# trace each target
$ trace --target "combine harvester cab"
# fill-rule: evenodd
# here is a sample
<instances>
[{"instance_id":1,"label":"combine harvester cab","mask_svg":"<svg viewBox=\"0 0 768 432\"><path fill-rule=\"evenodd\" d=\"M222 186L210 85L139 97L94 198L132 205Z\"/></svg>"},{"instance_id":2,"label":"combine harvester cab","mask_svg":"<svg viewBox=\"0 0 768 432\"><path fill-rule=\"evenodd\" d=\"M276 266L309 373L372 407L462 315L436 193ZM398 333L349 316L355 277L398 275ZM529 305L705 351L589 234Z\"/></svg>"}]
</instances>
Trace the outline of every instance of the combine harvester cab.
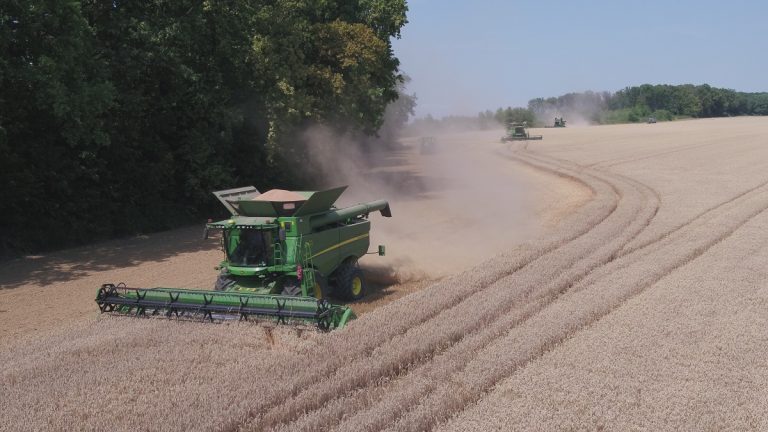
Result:
<instances>
[{"instance_id":1,"label":"combine harvester cab","mask_svg":"<svg viewBox=\"0 0 768 432\"><path fill-rule=\"evenodd\" d=\"M253 186L214 192L215 197L232 213L230 219L207 223L205 237L212 231L220 231L225 259L216 267L220 272L213 291L167 288L133 288L122 285L104 284L98 291L96 300L101 311L141 316L162 314L168 317L200 317L207 320L265 318L281 323L295 322L316 324L322 330L342 327L355 316L350 307L328 303L329 293L353 302L365 296L365 282L356 261L368 252L370 226L369 213L379 211L384 217L391 217L388 202L381 200L339 209L332 206L345 190L345 186L320 192L294 192L273 189L261 195ZM384 255L384 246L379 246L378 255Z\"/></svg>"},{"instance_id":2,"label":"combine harvester cab","mask_svg":"<svg viewBox=\"0 0 768 432\"><path fill-rule=\"evenodd\" d=\"M530 135L527 130L527 125L526 121L521 123L510 123L507 127L507 135L501 138L501 142L513 141L534 140L542 140L544 136L540 135Z\"/></svg>"}]
</instances>

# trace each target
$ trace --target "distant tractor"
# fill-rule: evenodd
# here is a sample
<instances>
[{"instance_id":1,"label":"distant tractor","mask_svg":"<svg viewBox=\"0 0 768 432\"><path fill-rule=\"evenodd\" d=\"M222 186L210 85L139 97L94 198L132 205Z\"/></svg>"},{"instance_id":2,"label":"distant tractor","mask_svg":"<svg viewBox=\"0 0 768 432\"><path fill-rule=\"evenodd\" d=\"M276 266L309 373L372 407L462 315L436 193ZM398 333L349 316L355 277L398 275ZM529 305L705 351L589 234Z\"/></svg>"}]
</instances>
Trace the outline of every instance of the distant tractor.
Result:
<instances>
[{"instance_id":1,"label":"distant tractor","mask_svg":"<svg viewBox=\"0 0 768 432\"><path fill-rule=\"evenodd\" d=\"M559 117L555 117L554 122L554 126L552 126L556 128L561 127L566 127L566 122L563 117L557 118Z\"/></svg>"},{"instance_id":2,"label":"distant tractor","mask_svg":"<svg viewBox=\"0 0 768 432\"><path fill-rule=\"evenodd\" d=\"M508 124L507 129L507 135L501 138L501 142L513 141L532 140L542 140L544 136L538 135L530 135L527 130L527 122L516 122Z\"/></svg>"}]
</instances>

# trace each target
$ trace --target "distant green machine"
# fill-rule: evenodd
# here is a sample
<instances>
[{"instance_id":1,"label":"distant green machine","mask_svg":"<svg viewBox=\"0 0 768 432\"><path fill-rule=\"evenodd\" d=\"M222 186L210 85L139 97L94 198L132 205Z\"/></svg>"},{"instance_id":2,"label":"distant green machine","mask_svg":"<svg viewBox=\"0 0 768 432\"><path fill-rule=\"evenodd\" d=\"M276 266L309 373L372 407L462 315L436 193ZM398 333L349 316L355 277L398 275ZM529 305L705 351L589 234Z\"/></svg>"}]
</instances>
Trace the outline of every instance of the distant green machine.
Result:
<instances>
[{"instance_id":1,"label":"distant green machine","mask_svg":"<svg viewBox=\"0 0 768 432\"><path fill-rule=\"evenodd\" d=\"M566 127L566 122L563 117L557 118L559 117L555 117L554 122L554 126L552 126L556 128L561 127Z\"/></svg>"},{"instance_id":2,"label":"distant green machine","mask_svg":"<svg viewBox=\"0 0 768 432\"><path fill-rule=\"evenodd\" d=\"M511 141L526 140L542 140L544 136L538 135L530 135L527 130L527 122L522 122L520 123L512 123L508 124L507 129L507 135L501 138L501 142Z\"/></svg>"},{"instance_id":3,"label":"distant green machine","mask_svg":"<svg viewBox=\"0 0 768 432\"><path fill-rule=\"evenodd\" d=\"M316 192L295 192L274 190L261 194L253 186L214 192L215 197L232 213L231 218L206 224L205 237L212 231L221 231L225 259L215 268L221 270L213 291L167 288L133 288L123 285L105 284L98 290L96 300L101 311L141 316L162 314L168 317L200 317L204 319L230 319L269 318L281 323L296 322L314 323L323 330L342 327L355 316L349 307L328 303L327 296L331 294L352 301L361 299L366 293L365 282L357 260L368 253L370 228L369 213L379 211L384 217L392 217L388 202L381 200L339 209L333 206L347 186ZM385 247L380 245L377 252L382 257L385 253Z\"/></svg>"}]
</instances>

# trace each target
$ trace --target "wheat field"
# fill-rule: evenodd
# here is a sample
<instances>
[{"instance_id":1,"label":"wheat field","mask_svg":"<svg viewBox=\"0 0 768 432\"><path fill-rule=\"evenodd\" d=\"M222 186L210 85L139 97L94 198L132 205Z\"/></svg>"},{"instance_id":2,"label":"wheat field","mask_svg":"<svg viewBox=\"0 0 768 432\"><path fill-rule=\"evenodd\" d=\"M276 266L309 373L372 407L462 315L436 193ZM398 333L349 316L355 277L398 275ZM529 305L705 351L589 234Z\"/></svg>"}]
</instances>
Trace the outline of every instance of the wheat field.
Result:
<instances>
[{"instance_id":1,"label":"wheat field","mask_svg":"<svg viewBox=\"0 0 768 432\"><path fill-rule=\"evenodd\" d=\"M94 314L95 305L77 306L73 319L45 299L67 297L55 284L28 287L17 281L11 288L11 265L34 267L35 262L9 263L0 268L0 311L5 338L0 343L0 408L3 430L218 430L222 431L627 430L768 430L768 169L768 118L732 118L663 123L542 130L544 141L499 144L499 132L466 134L442 139L467 151L482 152L489 162L547 184L534 213L558 214L557 221L506 247L493 249L477 264L432 281L392 301L379 304L343 330L325 334L302 329L244 324L203 325L191 322L103 317ZM175 254L169 250L163 266L141 265L143 279L167 278L167 266L214 253L205 248ZM37 330L31 320L23 320L24 305L14 303L14 320L8 319L10 299L23 295L40 300L26 313L56 312ZM498 229L516 229L498 212L483 220ZM182 275L182 282L194 282L204 275L196 270ZM563 207L556 204L573 193L583 197ZM65 282L76 285L96 276L86 275Z\"/></svg>"}]
</instances>

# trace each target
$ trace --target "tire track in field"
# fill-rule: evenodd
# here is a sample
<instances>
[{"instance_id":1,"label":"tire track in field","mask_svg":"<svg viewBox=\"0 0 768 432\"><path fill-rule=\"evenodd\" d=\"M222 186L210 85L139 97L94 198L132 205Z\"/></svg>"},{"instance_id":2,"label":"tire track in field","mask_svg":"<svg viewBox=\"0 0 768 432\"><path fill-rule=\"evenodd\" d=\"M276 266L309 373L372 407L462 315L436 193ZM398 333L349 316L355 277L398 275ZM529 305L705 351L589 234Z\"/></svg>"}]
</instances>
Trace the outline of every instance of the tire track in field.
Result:
<instances>
[{"instance_id":1,"label":"tire track in field","mask_svg":"<svg viewBox=\"0 0 768 432\"><path fill-rule=\"evenodd\" d=\"M708 220L712 214L746 197L753 196L768 186L768 180L765 180L752 187L741 192L729 199L716 204L700 212L690 219L655 237L640 244L633 246L629 246L630 242L616 257L622 257L657 243L690 226L697 222ZM537 160L546 160L548 157L529 151L527 144L522 148L529 153L527 154ZM554 158L556 160L568 165L579 165L570 161ZM651 189L660 202L661 198L655 189ZM636 181L628 177L616 174L629 181Z\"/></svg>"},{"instance_id":2,"label":"tire track in field","mask_svg":"<svg viewBox=\"0 0 768 432\"><path fill-rule=\"evenodd\" d=\"M627 245L618 256L623 256L665 239L676 232L694 223L698 220L717 210L750 194L768 185L768 179L760 182L754 186L743 191L725 201L713 205L695 215L691 218L656 236L637 245L631 246ZM527 152L527 155L537 160L547 160L548 156L544 156L529 150L527 143L523 147L523 151ZM581 166L570 161L551 157L559 162L573 166ZM655 189L651 189L659 201L661 201L661 197ZM617 174L629 181L637 181L628 177Z\"/></svg>"},{"instance_id":3,"label":"tire track in field","mask_svg":"<svg viewBox=\"0 0 768 432\"><path fill-rule=\"evenodd\" d=\"M307 370L308 364L313 373L301 374L291 382L260 383L267 389L242 417L220 426L220 430L234 430L243 428L247 424L260 424L265 412L277 409L282 409L300 394L305 392L317 382L317 376L344 375L348 365L376 355L374 351L394 340L402 340L404 334L474 296L482 297L484 291L506 277L525 268L529 263L573 240L584 235L611 215L615 209L615 202L619 197L611 199L610 195L615 193L605 184L577 174L572 176L561 172L557 174L583 184L592 190L596 197L579 210L585 215L576 224L565 229L551 241L531 248L522 256L493 259L482 267L486 274L472 273L474 269L429 287L367 314L345 329L325 336L328 340L320 340L316 348L297 359L295 365L275 365L274 376L281 376L280 371L288 369ZM316 365L311 362L317 358L325 359L322 364ZM265 374L269 376L271 371L265 370Z\"/></svg>"},{"instance_id":4,"label":"tire track in field","mask_svg":"<svg viewBox=\"0 0 768 432\"><path fill-rule=\"evenodd\" d=\"M582 282L536 316L514 329L477 355L460 374L455 374L449 382L439 387L438 392L431 394L394 423L388 430L429 430L477 401L495 385L529 363L555 348L577 332L591 325L618 308L629 299L641 293L672 272L703 254L755 217L768 209L768 194L761 190L749 195L747 199L733 205L725 204L712 214L674 233L658 244L648 246L653 249L648 255L629 254L601 269L600 274Z\"/></svg>"},{"instance_id":5,"label":"tire track in field","mask_svg":"<svg viewBox=\"0 0 768 432\"><path fill-rule=\"evenodd\" d=\"M273 413L267 413L264 417L254 420L262 427L292 416L307 409L307 403L311 406L320 406L320 402L326 402L331 397L328 386L323 385L321 390L314 389L316 393L320 391L321 395L305 396L306 403L290 401L282 405ZM338 374L338 380L333 381L330 387L336 388L333 393L337 394L355 387L378 379L380 375L393 373L390 369L389 373L386 368L394 368L399 369L412 362L407 358L397 357L388 359L385 365L381 365L380 370L376 373L366 377L364 373L353 376L342 370ZM405 336L385 345L379 349L385 356L399 353L398 347L401 347L409 341L423 339L413 336L414 331L418 331L421 327L415 327ZM487 291L477 292L467 297L458 305L464 310L482 309L483 303L486 303ZM432 323L430 328L449 328L454 323L449 311L447 315L444 310L438 324ZM435 341L438 348L448 343L452 343L461 338L466 329L458 329L453 331L448 342L444 339ZM435 346L422 346L417 347L422 352L416 356L423 356L435 351ZM498 314L500 309L499 305L491 305L496 312L488 311L483 315L487 319ZM472 323L476 329L483 323ZM606 187L602 186L604 190L600 195L606 195ZM497 292L501 289L497 286L491 285ZM600 188L599 184L595 183L595 188ZM608 218L614 211L610 210ZM471 305L466 303L472 301ZM305 391L306 395L310 391Z\"/></svg>"},{"instance_id":6,"label":"tire track in field","mask_svg":"<svg viewBox=\"0 0 768 432\"><path fill-rule=\"evenodd\" d=\"M305 358L318 358L339 359L335 364L323 363L320 368L316 368L315 375L305 376L288 383L283 382L270 386L280 390L266 395L267 402L263 402L250 409L243 420L238 420L222 425L219 430L238 430L249 419L259 417L259 412L273 408L300 393L308 386L317 381L316 377L331 374L347 366L351 361L370 356L374 349L389 340L402 335L409 329L429 320L445 309L453 307L468 296L479 292L501 279L519 270L542 255L558 247L561 243L584 234L614 210L612 209L596 220L565 234L564 239L558 239L526 249L504 268L492 267L492 271L481 274L475 274L468 282L466 277L473 269L444 281L438 285L460 284L464 289L460 291L448 292L434 285L407 296L411 303L418 305L418 312L395 306L407 302L405 298L371 312L343 330L324 336L340 340L320 341L318 347L305 355L294 365L279 365L282 370L294 367L305 368L308 362ZM583 184L592 191L592 187L575 177L568 177L572 180ZM343 345L338 342L354 341L354 346ZM280 376L279 369L272 376ZM377 326L377 330L370 329Z\"/></svg>"},{"instance_id":7,"label":"tire track in field","mask_svg":"<svg viewBox=\"0 0 768 432\"><path fill-rule=\"evenodd\" d=\"M585 322L580 328L571 329L568 337L580 330L587 327L621 306L624 302L641 293L646 289L684 265L692 261L705 253L710 249L727 238L751 220L768 210L768 201L765 194L761 195L756 194L750 203L745 203L747 212L734 219L732 212L723 212L714 219L722 229L714 236L687 250L680 255L673 265L666 265L659 271L641 278L642 282L633 288L628 289L614 288L613 292L608 293L617 301L609 307L603 305L602 310L592 310L593 317ZM711 224L703 224L691 232L684 233L682 239L675 239L668 242L662 249L656 250L656 254L665 256L667 247L675 248L680 241L694 241L711 231ZM619 274L615 274L603 281L603 285L608 285L612 283L619 285L625 272ZM549 351L565 340L553 338L549 342L549 348L544 349L538 357ZM634 263L636 272L648 270L648 264L641 259ZM512 365L515 371L525 364ZM582 296L582 304L586 305ZM744 207L737 209L744 211Z\"/></svg>"},{"instance_id":8,"label":"tire track in field","mask_svg":"<svg viewBox=\"0 0 768 432\"><path fill-rule=\"evenodd\" d=\"M711 142L686 145L676 147L659 152L647 153L639 155L637 154L629 156L616 158L607 159L584 165L586 167L598 169L602 168L606 168L622 164L638 161L650 159L676 153L687 150L711 146L722 143L719 141L713 141Z\"/></svg>"},{"instance_id":9,"label":"tire track in field","mask_svg":"<svg viewBox=\"0 0 768 432\"><path fill-rule=\"evenodd\" d=\"M652 244L660 241L677 231L693 223L698 219L720 208L768 185L768 180L767 180L760 183L755 186L741 192L735 196L728 200L714 205L700 212L688 220L674 227L668 231L664 232L653 238L634 246L628 246L622 251L622 255L628 254Z\"/></svg>"},{"instance_id":10,"label":"tire track in field","mask_svg":"<svg viewBox=\"0 0 768 432\"><path fill-rule=\"evenodd\" d=\"M485 320L482 326L474 328L471 332L462 331L457 344L452 343L448 349L433 353L434 359L444 360L449 364L448 371L453 370L462 362L470 359L472 354L498 337L511 326L517 325L543 308L558 295L595 268L613 259L618 250L646 227L658 209L658 202L655 195L641 185L618 182L613 185L614 190L621 189L622 195L623 218L613 221L603 228L604 233L598 242L592 242L596 251L587 257L574 259L584 247L585 243L568 243L556 252L569 248L574 252L561 253L567 262L548 272L546 268L553 260L542 262L527 275L529 279L522 292L510 302L510 298L494 315L494 320ZM363 388L339 385L332 390L337 393L352 392L352 398L342 398L329 407L328 400L319 394L296 401L297 405L307 407L307 400L324 400L323 404L318 411L302 419L302 425L294 424L288 429L323 429L337 421L354 405L356 411L379 397L356 398ZM433 374L438 365L444 363L432 361L424 366L430 355L417 357L422 362L412 367L406 367L393 376L373 375L380 379L393 379L405 376L410 378L402 385L411 390L407 400L416 402L424 393L433 389L411 385L417 375L426 376ZM281 421L291 420L294 409L289 409L264 416L259 423L260 427L273 426ZM331 385L345 379L342 375L329 380ZM469 310L481 310L480 305L466 305ZM643 213L642 208L645 202L652 202ZM404 400L401 393L395 392L400 400ZM509 280L504 288L517 281ZM558 174L563 175L563 168L559 168ZM597 243L608 243L598 248ZM412 369L419 373L409 374ZM529 165L533 162L521 160ZM387 422L386 417L379 422ZM375 392L382 393L379 387ZM369 416L367 426L371 425ZM510 311L511 306L517 307ZM370 413L360 413L364 416ZM617 237L614 241L608 240Z\"/></svg>"},{"instance_id":11,"label":"tire track in field","mask_svg":"<svg viewBox=\"0 0 768 432\"><path fill-rule=\"evenodd\" d=\"M398 410L402 411L404 406L418 403L420 399L406 398L403 400L401 392L394 391L397 396L397 402L388 404L389 413L379 418L378 426L390 422L392 418L397 418ZM437 380L455 372L461 365L462 361L455 361L453 367L445 368L443 371L430 378ZM365 423L356 422L354 418L346 422L356 425L350 429L356 429L361 426L363 430L370 430L376 428L376 420ZM420 385L432 388L435 388L440 385L425 379L420 382L416 382L410 383L411 388ZM360 394L352 394L348 399L353 401L360 398ZM356 407L354 403L352 404L342 404L346 407L354 406L354 410L358 410L360 403ZM366 412L355 417L365 417L371 413ZM378 387L375 391L382 394L382 389ZM308 430L312 430L312 428L302 427L302 429ZM658 196L656 192L652 191L657 199ZM370 398L370 395L364 395L365 397ZM376 395L377 399L383 396ZM307 421L303 422L306 426Z\"/></svg>"},{"instance_id":12,"label":"tire track in field","mask_svg":"<svg viewBox=\"0 0 768 432\"><path fill-rule=\"evenodd\" d=\"M354 430L360 425L364 431L383 427L408 407L417 403L424 394L437 388L440 382L444 377L461 370L464 364L471 359L473 354L513 327L545 307L555 298L587 274L592 269L613 259L616 252L615 248L611 254L602 255L600 262L583 271L570 274L551 283L553 287L545 299L537 299L540 304L537 309L520 318L513 315L508 315L494 324L497 328L486 330L482 336L472 340L468 340L464 352L458 349L443 356L447 365L439 368L434 367L434 362L423 369L429 369L421 379L411 379L398 390L390 392L398 396L383 403L387 408L388 414L367 412L357 415L358 419L353 418L346 422L355 426L340 429ZM642 219L644 222L640 228L625 237L624 244L629 241L645 228L656 213L659 203L657 193L636 182L636 187L646 193L646 201L654 203L651 208ZM573 268L578 269L578 265L574 264Z\"/></svg>"},{"instance_id":13,"label":"tire track in field","mask_svg":"<svg viewBox=\"0 0 768 432\"><path fill-rule=\"evenodd\" d=\"M679 146L661 152L647 153L644 155L635 155L631 156L607 159L589 164L584 165L591 168L602 169L633 162L650 159L680 152L687 150L708 147L721 144L722 140L715 140L709 142ZM745 134L741 136L745 138L752 136L749 134ZM755 145L752 143L748 143L748 145ZM737 144L744 144L742 141ZM737 137L731 137L731 139L735 139Z\"/></svg>"}]
</instances>

